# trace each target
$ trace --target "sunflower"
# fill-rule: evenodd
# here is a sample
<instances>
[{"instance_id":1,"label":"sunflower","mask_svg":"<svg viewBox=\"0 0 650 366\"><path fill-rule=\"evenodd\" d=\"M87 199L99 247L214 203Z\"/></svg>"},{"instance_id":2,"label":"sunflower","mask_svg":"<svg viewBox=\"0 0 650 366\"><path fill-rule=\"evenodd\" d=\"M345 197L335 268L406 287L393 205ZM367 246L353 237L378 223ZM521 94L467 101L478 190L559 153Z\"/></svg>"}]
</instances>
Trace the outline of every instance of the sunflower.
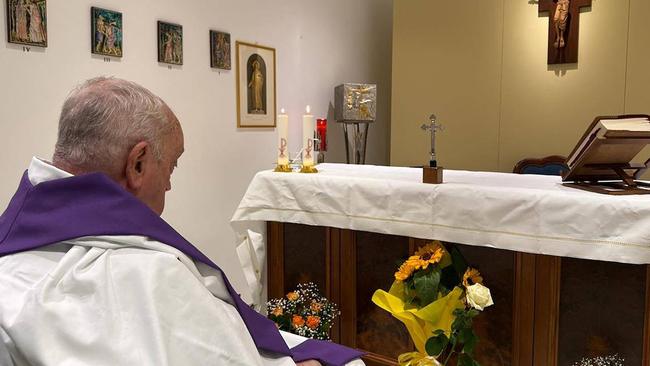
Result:
<instances>
[{"instance_id":1,"label":"sunflower","mask_svg":"<svg viewBox=\"0 0 650 366\"><path fill-rule=\"evenodd\" d=\"M464 275L463 276L463 284L466 288L470 286L478 283L481 284L483 283L483 279L479 271L475 269L471 268L468 267Z\"/></svg>"},{"instance_id":2,"label":"sunflower","mask_svg":"<svg viewBox=\"0 0 650 366\"><path fill-rule=\"evenodd\" d=\"M400 281L404 281L409 278L415 269L411 263L409 261L410 259L402 263L395 275L394 275L396 280Z\"/></svg>"},{"instance_id":3,"label":"sunflower","mask_svg":"<svg viewBox=\"0 0 650 366\"><path fill-rule=\"evenodd\" d=\"M419 248L416 252L415 255L410 257L407 261L416 269L426 269L431 264L435 264L440 262L444 254L444 251L441 245L436 242L433 242Z\"/></svg>"}]
</instances>

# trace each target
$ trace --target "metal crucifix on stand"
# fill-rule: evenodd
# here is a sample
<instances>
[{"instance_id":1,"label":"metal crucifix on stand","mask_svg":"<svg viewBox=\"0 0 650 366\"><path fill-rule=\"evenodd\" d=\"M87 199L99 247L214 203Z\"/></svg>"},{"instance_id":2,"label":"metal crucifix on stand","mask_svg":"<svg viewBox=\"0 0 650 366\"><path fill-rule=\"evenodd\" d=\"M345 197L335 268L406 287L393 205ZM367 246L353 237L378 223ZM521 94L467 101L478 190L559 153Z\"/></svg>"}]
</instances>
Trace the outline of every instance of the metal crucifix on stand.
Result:
<instances>
[{"instance_id":1,"label":"metal crucifix on stand","mask_svg":"<svg viewBox=\"0 0 650 366\"><path fill-rule=\"evenodd\" d=\"M593 0L539 0L538 7L540 13L549 13L549 21L548 52L547 60L549 64L554 64L577 63L578 59L579 24L580 12L581 8L591 7Z\"/></svg>"},{"instance_id":2,"label":"metal crucifix on stand","mask_svg":"<svg viewBox=\"0 0 650 366\"><path fill-rule=\"evenodd\" d=\"M430 131L431 135L431 145L429 166L423 166L423 182L437 184L442 183L443 175L443 168L438 166L435 145L435 139L436 131L442 131L443 127L437 121L436 115L432 114L429 118L429 123L421 124L421 130Z\"/></svg>"}]
</instances>

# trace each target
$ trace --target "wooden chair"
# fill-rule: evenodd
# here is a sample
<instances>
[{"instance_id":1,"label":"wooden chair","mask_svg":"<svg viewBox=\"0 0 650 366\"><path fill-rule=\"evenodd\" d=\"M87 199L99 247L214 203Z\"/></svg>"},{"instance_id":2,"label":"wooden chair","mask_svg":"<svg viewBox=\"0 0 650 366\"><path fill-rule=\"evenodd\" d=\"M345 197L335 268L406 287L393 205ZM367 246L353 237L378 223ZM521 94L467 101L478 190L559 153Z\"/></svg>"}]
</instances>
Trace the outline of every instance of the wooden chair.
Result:
<instances>
[{"instance_id":1,"label":"wooden chair","mask_svg":"<svg viewBox=\"0 0 650 366\"><path fill-rule=\"evenodd\" d=\"M538 159L528 158L520 161L516 164L512 173L525 174L554 175L560 176L564 171L568 171L568 167L565 162L567 157L557 155L553 155Z\"/></svg>"}]
</instances>

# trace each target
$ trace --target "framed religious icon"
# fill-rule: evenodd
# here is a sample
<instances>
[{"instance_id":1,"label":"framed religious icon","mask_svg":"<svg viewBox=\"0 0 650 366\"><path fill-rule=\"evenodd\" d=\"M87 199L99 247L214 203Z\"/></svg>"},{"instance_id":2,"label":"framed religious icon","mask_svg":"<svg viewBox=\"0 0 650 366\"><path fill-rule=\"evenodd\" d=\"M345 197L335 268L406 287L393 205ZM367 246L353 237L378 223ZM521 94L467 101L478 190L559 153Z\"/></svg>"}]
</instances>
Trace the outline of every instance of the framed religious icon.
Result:
<instances>
[{"instance_id":1,"label":"framed religious icon","mask_svg":"<svg viewBox=\"0 0 650 366\"><path fill-rule=\"evenodd\" d=\"M230 34L228 33L210 30L210 67L215 68L229 70L231 69L231 47Z\"/></svg>"},{"instance_id":2,"label":"framed religious icon","mask_svg":"<svg viewBox=\"0 0 650 366\"><path fill-rule=\"evenodd\" d=\"M237 105L238 127L246 128L251 127L276 127L276 72L275 68L276 60L274 48L237 41L236 45L237 95Z\"/></svg>"},{"instance_id":3,"label":"framed religious icon","mask_svg":"<svg viewBox=\"0 0 650 366\"><path fill-rule=\"evenodd\" d=\"M159 21L158 22L158 62L176 65L183 65L183 31L181 25Z\"/></svg>"},{"instance_id":4,"label":"framed religious icon","mask_svg":"<svg viewBox=\"0 0 650 366\"><path fill-rule=\"evenodd\" d=\"M91 52L95 54L117 57L122 57L123 53L123 30L122 13L95 7L91 7Z\"/></svg>"},{"instance_id":5,"label":"framed religious icon","mask_svg":"<svg viewBox=\"0 0 650 366\"><path fill-rule=\"evenodd\" d=\"M47 27L46 0L7 0L7 6L6 12L7 24L8 42L27 45L43 47L47 47Z\"/></svg>"}]
</instances>

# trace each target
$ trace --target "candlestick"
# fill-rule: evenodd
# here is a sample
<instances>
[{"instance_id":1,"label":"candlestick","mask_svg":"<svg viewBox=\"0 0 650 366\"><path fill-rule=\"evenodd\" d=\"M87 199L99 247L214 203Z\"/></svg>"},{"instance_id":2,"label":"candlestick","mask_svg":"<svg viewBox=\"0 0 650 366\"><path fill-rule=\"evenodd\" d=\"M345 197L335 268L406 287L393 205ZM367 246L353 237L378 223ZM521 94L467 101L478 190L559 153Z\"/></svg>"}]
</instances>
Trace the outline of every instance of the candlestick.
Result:
<instances>
[{"instance_id":1,"label":"candlestick","mask_svg":"<svg viewBox=\"0 0 650 366\"><path fill-rule=\"evenodd\" d=\"M277 172L291 172L291 169L289 165L288 140L288 122L289 118L284 109L281 109L281 112L278 116L277 121L278 143L278 147L277 164L275 170Z\"/></svg>"},{"instance_id":2,"label":"candlestick","mask_svg":"<svg viewBox=\"0 0 650 366\"><path fill-rule=\"evenodd\" d=\"M314 166L314 134L315 130L314 117L311 113L310 107L308 104L306 107L306 113L303 117L303 141L302 164L301 172L306 173L313 173L318 172Z\"/></svg>"}]
</instances>

